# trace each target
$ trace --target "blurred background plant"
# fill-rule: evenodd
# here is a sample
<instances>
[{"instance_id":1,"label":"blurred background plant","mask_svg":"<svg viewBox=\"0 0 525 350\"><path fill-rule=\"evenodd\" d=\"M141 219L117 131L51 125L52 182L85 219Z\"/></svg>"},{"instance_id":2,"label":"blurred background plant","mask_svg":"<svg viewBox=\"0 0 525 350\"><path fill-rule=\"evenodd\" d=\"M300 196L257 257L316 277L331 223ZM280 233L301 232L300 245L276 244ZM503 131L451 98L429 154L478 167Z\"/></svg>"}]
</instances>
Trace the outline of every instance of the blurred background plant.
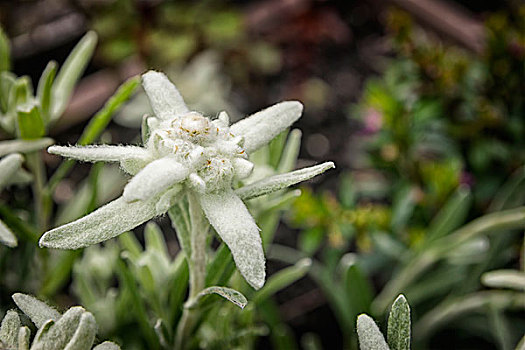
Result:
<instances>
[{"instance_id":1,"label":"blurred background plant","mask_svg":"<svg viewBox=\"0 0 525 350\"><path fill-rule=\"evenodd\" d=\"M41 158L48 187L43 196L50 210L47 225L54 226L76 219L119 195L126 180L114 166L63 163L39 151L54 139L61 144L98 141L126 144L140 139L138 125L149 108L140 89L129 81L104 108L104 103L127 78L151 68L166 71L193 108L212 115L224 108L234 119L283 99L300 99L307 108L298 126L304 132L291 131L251 158L266 175L291 168L296 158L299 168L328 157L337 162L339 171L296 191L247 203L262 229L270 277L266 289L253 294L233 271L233 265L215 267L210 257L210 268L224 272L221 279L248 297L244 311L214 295L203 300L209 317L202 318L194 345L210 348L241 347L308 348L357 348L356 316L367 312L383 327L389 307L400 292L407 296L412 312L412 348L514 348L523 334L523 211L525 196L524 106L525 8L519 1L418 1L416 5L400 0L314 1L139 1L42 0L0 3L0 20L12 42L0 41L1 90L0 109L4 133L0 135L0 158L17 151L25 157L16 180L38 180L31 158ZM0 245L0 312L9 309L13 292L32 293L64 308L79 303L96 317L101 337L131 348L158 348L173 345L173 327L179 318L185 296L186 272L171 226L165 219L147 225L135 235L127 235L103 245L76 252L41 251L34 245L41 231L29 187L4 187L0 201L0 218L19 240L15 249ZM39 129L37 123L28 123L44 144L30 150L19 131L18 110L32 100L35 112L42 114L41 72L51 85L55 64L46 67L50 58L62 62L89 28L96 32L100 40L90 64L90 55L83 55L86 74L81 81L68 83L68 104L54 123ZM1 167L0 178L14 177ZM217 254L229 254L220 245ZM99 111L92 124L85 123ZM278 222L284 212L285 224Z\"/></svg>"}]
</instances>

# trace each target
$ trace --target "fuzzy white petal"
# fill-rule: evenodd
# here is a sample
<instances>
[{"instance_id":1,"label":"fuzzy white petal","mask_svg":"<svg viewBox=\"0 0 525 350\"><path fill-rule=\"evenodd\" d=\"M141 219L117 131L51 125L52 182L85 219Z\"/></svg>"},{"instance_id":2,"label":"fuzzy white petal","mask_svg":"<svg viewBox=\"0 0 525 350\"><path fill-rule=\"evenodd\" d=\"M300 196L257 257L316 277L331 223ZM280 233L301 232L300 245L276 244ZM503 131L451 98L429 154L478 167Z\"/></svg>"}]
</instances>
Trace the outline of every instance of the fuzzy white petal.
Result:
<instances>
[{"instance_id":1,"label":"fuzzy white petal","mask_svg":"<svg viewBox=\"0 0 525 350\"><path fill-rule=\"evenodd\" d=\"M17 245L17 240L16 238L10 229L0 220L0 243L5 245L9 247L16 247Z\"/></svg>"},{"instance_id":2,"label":"fuzzy white petal","mask_svg":"<svg viewBox=\"0 0 525 350\"><path fill-rule=\"evenodd\" d=\"M149 71L142 75L142 83L156 117L163 120L171 119L189 112L189 110L175 85L171 83L165 74L154 71Z\"/></svg>"},{"instance_id":3,"label":"fuzzy white petal","mask_svg":"<svg viewBox=\"0 0 525 350\"><path fill-rule=\"evenodd\" d=\"M159 195L146 201L127 202L124 198L120 197L95 211L73 222L59 227L45 233L40 239L39 244L42 247L69 249L77 249L104 241L114 237L126 231L130 230L156 216L156 203L159 199Z\"/></svg>"},{"instance_id":4,"label":"fuzzy white petal","mask_svg":"<svg viewBox=\"0 0 525 350\"><path fill-rule=\"evenodd\" d=\"M327 170L335 167L334 162L326 162L315 166L309 167L283 174L272 176L255 182L240 188L235 191L238 196L244 200L253 198L277 191L279 190L309 179L326 171Z\"/></svg>"},{"instance_id":5,"label":"fuzzy white petal","mask_svg":"<svg viewBox=\"0 0 525 350\"><path fill-rule=\"evenodd\" d=\"M243 276L250 285L256 289L262 288L265 280L265 261L259 229L256 224L253 218L242 201L231 191L226 191L219 194L197 194L202 208L210 223L229 248L231 252L237 267Z\"/></svg>"},{"instance_id":6,"label":"fuzzy white petal","mask_svg":"<svg viewBox=\"0 0 525 350\"><path fill-rule=\"evenodd\" d=\"M19 154L11 154L0 160L0 191L5 186L11 181L13 176L21 167L23 161L23 157Z\"/></svg>"},{"instance_id":7,"label":"fuzzy white petal","mask_svg":"<svg viewBox=\"0 0 525 350\"><path fill-rule=\"evenodd\" d=\"M236 136L243 136L245 140L244 143L244 149L249 153L256 150L270 142L276 136L290 126L299 119L302 113L303 107L301 103L297 101L286 101L274 105L256 113L232 125L230 130Z\"/></svg>"},{"instance_id":8,"label":"fuzzy white petal","mask_svg":"<svg viewBox=\"0 0 525 350\"><path fill-rule=\"evenodd\" d=\"M129 160L151 161L152 157L148 151L144 148L136 146L97 145L95 146L52 146L47 149L49 153L88 162L96 162L100 161L109 162L119 162Z\"/></svg>"},{"instance_id":9,"label":"fuzzy white petal","mask_svg":"<svg viewBox=\"0 0 525 350\"><path fill-rule=\"evenodd\" d=\"M237 157L233 159L233 165L235 169L235 174L238 179L243 179L249 176L252 172L254 168L254 164L251 162L245 159Z\"/></svg>"},{"instance_id":10,"label":"fuzzy white petal","mask_svg":"<svg viewBox=\"0 0 525 350\"><path fill-rule=\"evenodd\" d=\"M166 157L155 160L150 163L130 180L124 189L123 196L126 201L142 200L146 200L160 193L173 185L182 181L189 175L189 170L173 158Z\"/></svg>"}]
</instances>

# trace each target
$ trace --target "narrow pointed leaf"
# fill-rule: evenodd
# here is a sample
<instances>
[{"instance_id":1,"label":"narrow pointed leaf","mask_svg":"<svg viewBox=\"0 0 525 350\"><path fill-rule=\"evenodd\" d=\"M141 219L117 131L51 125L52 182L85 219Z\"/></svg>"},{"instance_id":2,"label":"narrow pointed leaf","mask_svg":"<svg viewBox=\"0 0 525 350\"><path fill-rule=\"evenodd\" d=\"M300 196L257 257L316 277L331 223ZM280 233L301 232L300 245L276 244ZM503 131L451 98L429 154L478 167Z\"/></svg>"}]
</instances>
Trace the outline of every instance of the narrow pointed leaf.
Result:
<instances>
[{"instance_id":1,"label":"narrow pointed leaf","mask_svg":"<svg viewBox=\"0 0 525 350\"><path fill-rule=\"evenodd\" d=\"M277 170L278 173L283 173L292 171L295 167L296 162L299 154L301 142L302 133L299 129L295 129L290 132L287 141L281 156Z\"/></svg>"},{"instance_id":2,"label":"narrow pointed leaf","mask_svg":"<svg viewBox=\"0 0 525 350\"><path fill-rule=\"evenodd\" d=\"M18 350L29 350L30 345L30 339L31 333L29 328L25 326L19 328L18 337Z\"/></svg>"},{"instance_id":3,"label":"narrow pointed leaf","mask_svg":"<svg viewBox=\"0 0 525 350\"><path fill-rule=\"evenodd\" d=\"M0 221L0 243L12 248L17 246L17 240L14 234L1 219Z\"/></svg>"},{"instance_id":4,"label":"narrow pointed leaf","mask_svg":"<svg viewBox=\"0 0 525 350\"><path fill-rule=\"evenodd\" d=\"M69 55L59 72L54 83L52 91L51 119L54 120L61 116L65 109L73 92L74 87L82 75L90 60L94 51L97 41L97 36L94 31L90 31L82 38Z\"/></svg>"},{"instance_id":5,"label":"narrow pointed leaf","mask_svg":"<svg viewBox=\"0 0 525 350\"><path fill-rule=\"evenodd\" d=\"M76 159L81 161L94 162L102 161L107 162L120 162L128 160L133 160L147 162L151 161L151 156L147 150L141 147L135 146L123 146L101 145L95 146L52 146L48 148L48 153L60 155L64 157Z\"/></svg>"},{"instance_id":6,"label":"narrow pointed leaf","mask_svg":"<svg viewBox=\"0 0 525 350\"><path fill-rule=\"evenodd\" d=\"M147 201L127 202L124 198L120 197L119 198L98 209L90 214L73 222L59 227L45 233L41 238L39 243L41 247L57 248L64 249L77 249L101 242L112 238L126 231L130 230L156 216L155 205L159 197L154 197Z\"/></svg>"},{"instance_id":7,"label":"narrow pointed leaf","mask_svg":"<svg viewBox=\"0 0 525 350\"><path fill-rule=\"evenodd\" d=\"M309 167L283 174L272 176L258 181L235 190L235 192L241 199L245 200L271 193L309 179L314 177L326 171L327 170L335 167L334 162L326 162L319 165Z\"/></svg>"},{"instance_id":8,"label":"narrow pointed leaf","mask_svg":"<svg viewBox=\"0 0 525 350\"><path fill-rule=\"evenodd\" d=\"M245 139L244 148L248 154L269 143L274 138L300 118L303 108L302 104L297 101L287 101L278 103L254 114L232 125L230 130L236 136L243 136Z\"/></svg>"},{"instance_id":9,"label":"narrow pointed leaf","mask_svg":"<svg viewBox=\"0 0 525 350\"><path fill-rule=\"evenodd\" d=\"M19 154L15 153L7 156L0 160L0 191L11 181L14 174L20 169L23 162L23 157Z\"/></svg>"},{"instance_id":10,"label":"narrow pointed leaf","mask_svg":"<svg viewBox=\"0 0 525 350\"><path fill-rule=\"evenodd\" d=\"M171 186L184 180L189 174L189 169L178 162L173 158L165 157L153 161L149 164L131 179L124 189L123 198L128 201L142 200L146 200L161 193Z\"/></svg>"},{"instance_id":11,"label":"narrow pointed leaf","mask_svg":"<svg viewBox=\"0 0 525 350\"><path fill-rule=\"evenodd\" d=\"M8 102L10 94L10 91L16 80L16 76L12 73L8 71L0 71L0 111L4 113L8 112Z\"/></svg>"},{"instance_id":12,"label":"narrow pointed leaf","mask_svg":"<svg viewBox=\"0 0 525 350\"><path fill-rule=\"evenodd\" d=\"M390 350L381 332L376 324L372 318L365 314L361 314L357 319L357 331L359 340L360 350Z\"/></svg>"},{"instance_id":13,"label":"narrow pointed leaf","mask_svg":"<svg viewBox=\"0 0 525 350\"><path fill-rule=\"evenodd\" d=\"M481 276L481 280L484 285L489 287L496 288L508 288L525 291L525 272L517 270L498 270L485 273Z\"/></svg>"},{"instance_id":14,"label":"narrow pointed leaf","mask_svg":"<svg viewBox=\"0 0 525 350\"><path fill-rule=\"evenodd\" d=\"M54 61L50 61L47 65L42 74L39 80L37 91L37 98L40 104L40 108L44 122L47 126L50 120L52 89L53 83L56 75L57 67L57 63Z\"/></svg>"},{"instance_id":15,"label":"narrow pointed leaf","mask_svg":"<svg viewBox=\"0 0 525 350\"><path fill-rule=\"evenodd\" d=\"M142 75L142 83L156 117L163 120L169 119L186 114L189 110L180 94L173 83L170 82L166 75L160 72L153 71L149 71Z\"/></svg>"},{"instance_id":16,"label":"narrow pointed leaf","mask_svg":"<svg viewBox=\"0 0 525 350\"><path fill-rule=\"evenodd\" d=\"M262 288L265 278L265 261L259 229L251 215L244 204L237 195L231 191L218 194L211 194L199 195L199 200L203 210L210 223L224 242L229 247L237 267L243 276L250 285L256 289Z\"/></svg>"},{"instance_id":17,"label":"narrow pointed leaf","mask_svg":"<svg viewBox=\"0 0 525 350\"><path fill-rule=\"evenodd\" d=\"M0 341L7 346L10 347L16 348L18 343L18 335L19 329L22 325L19 317L17 312L13 310L9 310L6 314L1 323L0 330Z\"/></svg>"},{"instance_id":18,"label":"narrow pointed leaf","mask_svg":"<svg viewBox=\"0 0 525 350\"><path fill-rule=\"evenodd\" d=\"M191 308L197 305L200 300L204 297L211 294L217 294L233 303L242 309L246 306L247 300L245 296L241 293L233 289L229 288L216 286L212 286L205 289L198 293L196 299L190 301L186 307Z\"/></svg>"},{"instance_id":19,"label":"narrow pointed leaf","mask_svg":"<svg viewBox=\"0 0 525 350\"><path fill-rule=\"evenodd\" d=\"M28 140L18 140L0 141L0 156L12 153L26 153L42 149L54 143L54 141L50 138L40 138L42 139Z\"/></svg>"},{"instance_id":20,"label":"narrow pointed leaf","mask_svg":"<svg viewBox=\"0 0 525 350\"><path fill-rule=\"evenodd\" d=\"M97 330L97 325L94 316L88 312L84 312L81 316L80 321L76 330L72 337L67 344L64 350L89 350L94 342Z\"/></svg>"},{"instance_id":21,"label":"narrow pointed leaf","mask_svg":"<svg viewBox=\"0 0 525 350\"><path fill-rule=\"evenodd\" d=\"M45 133L45 128L44 121L36 104L32 103L18 108L17 113L17 119L18 133L20 138L27 140L37 139L42 137Z\"/></svg>"},{"instance_id":22,"label":"narrow pointed leaf","mask_svg":"<svg viewBox=\"0 0 525 350\"><path fill-rule=\"evenodd\" d=\"M410 335L411 331L410 310L409 304L404 296L400 295L393 303L388 320L387 342L392 350L410 350Z\"/></svg>"},{"instance_id":23,"label":"narrow pointed leaf","mask_svg":"<svg viewBox=\"0 0 525 350\"><path fill-rule=\"evenodd\" d=\"M81 321L83 315L86 311L81 307L73 307L68 310L56 321L50 326L48 331L42 334L35 344L35 342L31 349L34 350L41 350L64 349L75 333Z\"/></svg>"},{"instance_id":24,"label":"narrow pointed leaf","mask_svg":"<svg viewBox=\"0 0 525 350\"><path fill-rule=\"evenodd\" d=\"M30 295L19 293L15 293L12 297L17 306L25 313L38 328L42 327L48 320L52 320L57 321L61 316L59 312L45 303L41 301Z\"/></svg>"},{"instance_id":25,"label":"narrow pointed leaf","mask_svg":"<svg viewBox=\"0 0 525 350\"><path fill-rule=\"evenodd\" d=\"M93 143L101 134L106 128L115 113L131 96L139 84L139 77L134 77L129 79L121 85L104 106L90 121L84 130L78 141L78 145L87 145Z\"/></svg>"},{"instance_id":26,"label":"narrow pointed leaf","mask_svg":"<svg viewBox=\"0 0 525 350\"><path fill-rule=\"evenodd\" d=\"M27 76L23 76L15 80L13 85L10 90L10 93L8 99L8 105L11 110L15 111L18 106L28 102L32 95L32 87L31 82Z\"/></svg>"}]
</instances>

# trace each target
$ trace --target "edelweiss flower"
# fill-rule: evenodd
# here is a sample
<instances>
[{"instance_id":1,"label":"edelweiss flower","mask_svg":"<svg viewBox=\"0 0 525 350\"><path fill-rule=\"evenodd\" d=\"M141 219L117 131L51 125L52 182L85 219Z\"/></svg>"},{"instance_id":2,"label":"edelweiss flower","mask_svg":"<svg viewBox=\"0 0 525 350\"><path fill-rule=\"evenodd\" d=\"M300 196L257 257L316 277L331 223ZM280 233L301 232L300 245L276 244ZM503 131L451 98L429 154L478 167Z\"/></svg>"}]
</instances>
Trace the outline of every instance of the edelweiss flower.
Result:
<instances>
[{"instance_id":1,"label":"edelweiss flower","mask_svg":"<svg viewBox=\"0 0 525 350\"><path fill-rule=\"evenodd\" d=\"M243 179L250 175L254 165L248 160L248 154L263 146L301 117L302 106L299 102L289 101L276 104L230 126L228 115L222 111L214 121L188 109L176 88L163 73L150 71L143 75L143 85L156 117L145 117L143 128L144 147L130 146L51 146L48 152L83 161L119 162L123 170L134 176L125 187L121 197L80 219L47 232L41 237L40 246L74 249L105 241L164 213L189 191L197 198L209 222L230 249L237 267L248 282L255 288L260 288L265 282L265 261L259 230L253 218L242 201L272 192L308 179L335 166L331 162L267 178L234 190L232 184L234 179Z\"/></svg>"}]
</instances>

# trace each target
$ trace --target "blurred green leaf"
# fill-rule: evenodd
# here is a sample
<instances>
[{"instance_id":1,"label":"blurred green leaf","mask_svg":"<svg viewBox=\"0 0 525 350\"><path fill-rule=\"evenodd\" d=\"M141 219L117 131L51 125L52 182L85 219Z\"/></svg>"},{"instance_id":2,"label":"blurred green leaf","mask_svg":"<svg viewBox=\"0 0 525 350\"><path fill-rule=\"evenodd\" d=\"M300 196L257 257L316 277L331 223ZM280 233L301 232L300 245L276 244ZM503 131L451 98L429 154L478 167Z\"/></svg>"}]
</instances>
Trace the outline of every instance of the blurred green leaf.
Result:
<instances>
[{"instance_id":1,"label":"blurred green leaf","mask_svg":"<svg viewBox=\"0 0 525 350\"><path fill-rule=\"evenodd\" d=\"M297 129L293 129L289 134L285 145L281 155L277 169L277 173L283 173L291 171L295 168L295 166L299 153L301 143L301 139L302 135L301 131Z\"/></svg>"},{"instance_id":2,"label":"blurred green leaf","mask_svg":"<svg viewBox=\"0 0 525 350\"><path fill-rule=\"evenodd\" d=\"M10 91L16 80L16 76L12 73L7 71L0 71L0 111L4 113L8 112L8 100L9 102Z\"/></svg>"},{"instance_id":3,"label":"blurred green leaf","mask_svg":"<svg viewBox=\"0 0 525 350\"><path fill-rule=\"evenodd\" d=\"M401 294L394 302L392 306L388 320L388 327L387 338L389 346L393 350L410 350L410 335L411 331L410 308L406 298Z\"/></svg>"},{"instance_id":4,"label":"blurred green leaf","mask_svg":"<svg viewBox=\"0 0 525 350\"><path fill-rule=\"evenodd\" d=\"M33 94L31 82L28 76L24 76L15 80L13 85L10 90L10 93L8 99L8 106L11 110L15 111L18 106L30 101Z\"/></svg>"},{"instance_id":5,"label":"blurred green leaf","mask_svg":"<svg viewBox=\"0 0 525 350\"><path fill-rule=\"evenodd\" d=\"M525 291L525 272L520 271L516 270L498 270L494 271L491 271L483 274L481 278L482 283L486 286L494 288L507 288Z\"/></svg>"},{"instance_id":6,"label":"blurred green leaf","mask_svg":"<svg viewBox=\"0 0 525 350\"><path fill-rule=\"evenodd\" d=\"M3 71L9 71L10 69L11 64L10 51L10 45L9 40L2 28L0 25L0 72Z\"/></svg>"},{"instance_id":7,"label":"blurred green leaf","mask_svg":"<svg viewBox=\"0 0 525 350\"><path fill-rule=\"evenodd\" d=\"M18 140L0 141L0 157L12 153L26 153L35 151L41 149L45 148L55 142L50 138L40 138L42 139L28 140Z\"/></svg>"},{"instance_id":8,"label":"blurred green leaf","mask_svg":"<svg viewBox=\"0 0 525 350\"><path fill-rule=\"evenodd\" d=\"M30 104L18 108L17 114L18 128L19 137L25 140L37 139L45 135L45 128L44 121L36 104Z\"/></svg>"},{"instance_id":9,"label":"blurred green leaf","mask_svg":"<svg viewBox=\"0 0 525 350\"><path fill-rule=\"evenodd\" d=\"M404 229L413 213L416 204L414 196L414 190L411 185L404 185L401 189L397 191L393 198L392 211L392 216L391 225L394 232L398 232Z\"/></svg>"},{"instance_id":10,"label":"blurred green leaf","mask_svg":"<svg viewBox=\"0 0 525 350\"><path fill-rule=\"evenodd\" d=\"M97 42L97 36L94 31L90 31L79 41L66 60L58 73L52 89L51 116L51 122L57 119L61 116L65 109L73 92L74 87L79 79L80 79L92 56Z\"/></svg>"},{"instance_id":11,"label":"blurred green leaf","mask_svg":"<svg viewBox=\"0 0 525 350\"><path fill-rule=\"evenodd\" d=\"M47 65L42 74L38 83L37 90L37 98L40 103L40 107L44 124L47 125L50 121L52 90L52 88L56 73L57 69L57 63L54 61L50 61Z\"/></svg>"},{"instance_id":12,"label":"blurred green leaf","mask_svg":"<svg viewBox=\"0 0 525 350\"><path fill-rule=\"evenodd\" d=\"M369 312L370 307L373 297L373 290L371 285L366 276L364 275L357 262L357 256L352 253L347 253L341 260L341 265L343 276L342 280L346 298L349 304L350 309L345 312L351 313L353 320L359 314L365 312Z\"/></svg>"},{"instance_id":13,"label":"blurred green leaf","mask_svg":"<svg viewBox=\"0 0 525 350\"><path fill-rule=\"evenodd\" d=\"M274 274L267 280L265 284L260 290L256 292L252 299L253 303L257 304L273 295L277 292L287 287L306 275L311 266L312 262L308 257L300 260L293 266L285 268Z\"/></svg>"}]
</instances>

